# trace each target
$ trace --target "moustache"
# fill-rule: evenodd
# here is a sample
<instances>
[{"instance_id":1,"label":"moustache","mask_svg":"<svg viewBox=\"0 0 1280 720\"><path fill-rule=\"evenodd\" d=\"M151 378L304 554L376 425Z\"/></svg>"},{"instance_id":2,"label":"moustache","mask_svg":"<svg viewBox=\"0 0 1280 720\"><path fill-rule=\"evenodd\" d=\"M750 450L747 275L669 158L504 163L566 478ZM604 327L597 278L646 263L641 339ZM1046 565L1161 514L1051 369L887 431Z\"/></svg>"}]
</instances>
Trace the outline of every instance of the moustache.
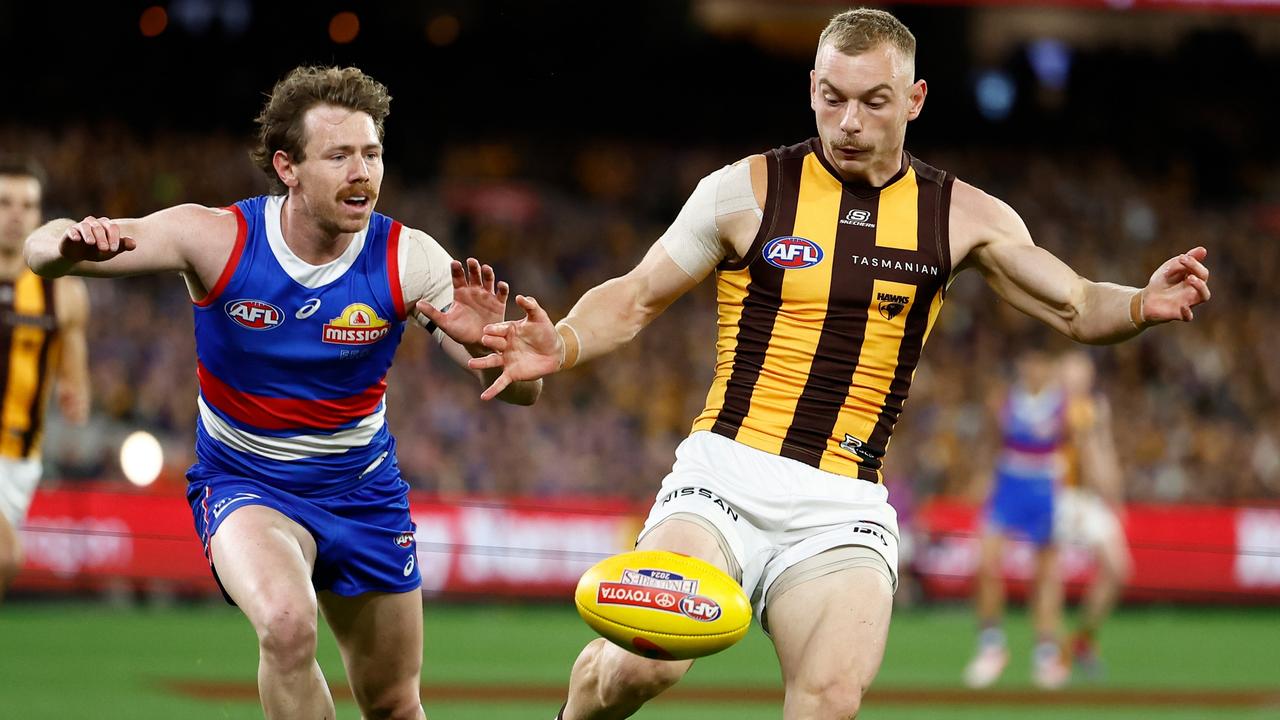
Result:
<instances>
[{"instance_id":1,"label":"moustache","mask_svg":"<svg viewBox=\"0 0 1280 720\"><path fill-rule=\"evenodd\" d=\"M377 197L377 192L373 187L371 183L365 182L359 182L346 187L339 192L337 198L338 203L353 197L365 197L372 203Z\"/></svg>"}]
</instances>

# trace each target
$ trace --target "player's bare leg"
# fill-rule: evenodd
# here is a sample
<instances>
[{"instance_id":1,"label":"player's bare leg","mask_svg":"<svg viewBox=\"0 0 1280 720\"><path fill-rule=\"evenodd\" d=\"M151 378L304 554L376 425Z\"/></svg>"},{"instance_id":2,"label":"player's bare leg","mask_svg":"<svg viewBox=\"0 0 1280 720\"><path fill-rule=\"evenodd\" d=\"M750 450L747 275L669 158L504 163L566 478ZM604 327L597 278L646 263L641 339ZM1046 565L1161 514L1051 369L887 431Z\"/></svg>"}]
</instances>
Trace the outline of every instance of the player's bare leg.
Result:
<instances>
[{"instance_id":1,"label":"player's bare leg","mask_svg":"<svg viewBox=\"0 0 1280 720\"><path fill-rule=\"evenodd\" d=\"M1062 619L1063 591L1057 547L1051 544L1037 549L1033 593L1033 606L1034 624L1037 640L1033 658L1033 682L1042 688L1055 689L1064 685L1069 677L1069 668L1062 656L1060 635Z\"/></svg>"},{"instance_id":2,"label":"player's bare leg","mask_svg":"<svg viewBox=\"0 0 1280 720\"><path fill-rule=\"evenodd\" d=\"M1095 638L1100 627L1115 607L1122 589L1131 576L1132 560L1122 536L1117 541L1100 543L1094 547L1098 564L1097 573L1085 596L1079 625L1072 642L1073 659L1088 674L1097 675L1101 671L1095 646Z\"/></svg>"},{"instance_id":3,"label":"player's bare leg","mask_svg":"<svg viewBox=\"0 0 1280 720\"><path fill-rule=\"evenodd\" d=\"M965 669L964 678L966 685L975 688L988 687L998 679L1007 665L1008 653L1002 626L1005 599L1002 572L1004 537L998 532L988 529L981 536L979 562L975 578L975 607L980 630L977 652Z\"/></svg>"},{"instance_id":4,"label":"player's bare leg","mask_svg":"<svg viewBox=\"0 0 1280 720\"><path fill-rule=\"evenodd\" d=\"M315 541L303 528L276 511L262 506L248 506L235 509L219 528L211 540L213 562L226 591L246 615L257 633L260 655L258 682L261 702L268 720L300 718L335 718L334 703L315 657L317 637L317 599L310 579L316 555Z\"/></svg>"},{"instance_id":5,"label":"player's bare leg","mask_svg":"<svg viewBox=\"0 0 1280 720\"><path fill-rule=\"evenodd\" d=\"M577 659L572 670L567 704L560 716L565 720L615 720L631 716L646 702L677 683L693 664L692 660L673 661L649 660L622 649L603 639L596 639L587 645ZM678 519L668 519L648 532L637 546L637 550L670 550L703 559L726 571L729 565L714 535L698 524Z\"/></svg>"},{"instance_id":6,"label":"player's bare leg","mask_svg":"<svg viewBox=\"0 0 1280 720\"><path fill-rule=\"evenodd\" d=\"M339 645L355 699L365 720L421 720L426 717L421 706L421 676L423 645L423 621L422 598L419 590L402 593L370 593L355 597L345 597L328 592L319 593L320 605Z\"/></svg>"},{"instance_id":7,"label":"player's bare leg","mask_svg":"<svg viewBox=\"0 0 1280 720\"><path fill-rule=\"evenodd\" d=\"M768 624L779 659L785 685L784 720L847 720L857 716L863 696L879 670L885 648L892 610L892 590L889 579L881 572L869 567L851 567L809 580L784 591L770 601L766 609Z\"/></svg>"},{"instance_id":8,"label":"player's bare leg","mask_svg":"<svg viewBox=\"0 0 1280 720\"><path fill-rule=\"evenodd\" d=\"M0 514L0 600L3 600L6 590L21 568L23 556L19 536L16 528L8 520L5 515Z\"/></svg>"}]
</instances>

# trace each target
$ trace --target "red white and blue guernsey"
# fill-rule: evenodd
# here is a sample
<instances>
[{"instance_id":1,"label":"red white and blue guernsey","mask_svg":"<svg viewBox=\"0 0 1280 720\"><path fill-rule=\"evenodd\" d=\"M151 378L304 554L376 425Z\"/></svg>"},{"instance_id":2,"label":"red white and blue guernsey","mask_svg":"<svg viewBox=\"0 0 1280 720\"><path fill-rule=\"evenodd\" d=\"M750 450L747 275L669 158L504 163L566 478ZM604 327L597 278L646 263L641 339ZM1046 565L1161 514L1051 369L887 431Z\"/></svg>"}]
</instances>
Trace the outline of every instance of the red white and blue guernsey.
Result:
<instances>
[{"instance_id":1,"label":"red white and blue guernsey","mask_svg":"<svg viewBox=\"0 0 1280 720\"><path fill-rule=\"evenodd\" d=\"M318 540L316 586L346 595L417 588L419 577L413 558L413 527L408 515L407 486L399 475L394 442L385 422L386 376L405 327L406 310L400 282L400 224L376 212L339 259L321 266L308 265L289 251L279 225L283 196L246 199L229 208L238 216L239 232L228 263L207 296L194 304L197 367L200 389L196 439L197 464L188 472L193 513L205 546L223 520L241 506L268 505L301 524ZM345 568L355 547L367 544L373 555ZM369 540L357 536L356 527L377 530Z\"/></svg>"}]
</instances>

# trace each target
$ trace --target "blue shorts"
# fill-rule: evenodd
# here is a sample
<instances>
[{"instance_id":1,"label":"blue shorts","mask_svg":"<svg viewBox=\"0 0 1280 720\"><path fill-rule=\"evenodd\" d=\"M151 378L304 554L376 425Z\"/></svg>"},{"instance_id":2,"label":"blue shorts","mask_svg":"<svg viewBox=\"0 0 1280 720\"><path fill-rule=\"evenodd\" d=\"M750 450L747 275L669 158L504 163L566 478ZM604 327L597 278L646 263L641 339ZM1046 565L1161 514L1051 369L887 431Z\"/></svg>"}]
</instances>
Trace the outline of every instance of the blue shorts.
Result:
<instances>
[{"instance_id":1,"label":"blue shorts","mask_svg":"<svg viewBox=\"0 0 1280 720\"><path fill-rule=\"evenodd\" d=\"M1027 477L996 473L995 488L984 509L984 518L988 525L1005 534L1022 537L1041 547L1048 545L1052 541L1054 514L1054 493L1055 483L1051 477Z\"/></svg>"},{"instance_id":2,"label":"blue shorts","mask_svg":"<svg viewBox=\"0 0 1280 720\"><path fill-rule=\"evenodd\" d=\"M213 568L210 543L220 524L239 508L256 505L272 508L306 529L316 541L317 553L312 579L315 590L327 590L346 597L372 592L397 593L415 590L421 586L414 535L416 528L409 511L408 486L400 476L396 463L383 463L387 466L358 488L333 497L303 497L273 487L258 480L219 472L199 463L189 471L187 496L192 508L196 529Z\"/></svg>"}]
</instances>

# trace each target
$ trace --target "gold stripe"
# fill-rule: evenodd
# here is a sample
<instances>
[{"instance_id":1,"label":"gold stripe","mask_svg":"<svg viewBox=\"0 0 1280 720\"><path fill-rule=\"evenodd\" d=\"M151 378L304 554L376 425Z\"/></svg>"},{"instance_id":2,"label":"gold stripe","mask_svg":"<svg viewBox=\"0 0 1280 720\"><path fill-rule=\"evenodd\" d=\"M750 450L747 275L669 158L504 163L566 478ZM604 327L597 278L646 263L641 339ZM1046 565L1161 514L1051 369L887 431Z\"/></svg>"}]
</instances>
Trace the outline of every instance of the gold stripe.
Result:
<instances>
[{"instance_id":1,"label":"gold stripe","mask_svg":"<svg viewBox=\"0 0 1280 720\"><path fill-rule=\"evenodd\" d=\"M40 374L44 369L39 367L39 352L46 333L44 329L30 325L16 325L12 331L9 353L8 381L0 412L0 455L15 458L22 458L23 435L30 427L32 420L31 411L39 383ZM41 278L32 273L23 273L14 284L14 311L16 315L41 316L46 312Z\"/></svg>"},{"instance_id":2,"label":"gold stripe","mask_svg":"<svg viewBox=\"0 0 1280 720\"><path fill-rule=\"evenodd\" d=\"M837 419L832 437L828 439L826 451L820 465L823 470L847 473L850 465L856 464L840 446L846 433L865 442L874 429L897 371L899 355L909 313L917 292L915 285L875 279L867 312L868 317L858 364L851 381L849 393ZM908 299L902 309L890 318L892 304L900 302L901 298Z\"/></svg>"},{"instance_id":3,"label":"gold stripe","mask_svg":"<svg viewBox=\"0 0 1280 720\"><path fill-rule=\"evenodd\" d=\"M777 455L793 420L802 389L806 386L828 309L837 230L843 187L819 162L815 153L804 158L796 211L796 220L791 235L807 239L818 245L823 253L823 261L814 267L785 272L781 292L782 299L756 388L739 438L751 446Z\"/></svg>"},{"instance_id":4,"label":"gold stripe","mask_svg":"<svg viewBox=\"0 0 1280 720\"><path fill-rule=\"evenodd\" d=\"M705 408L694 422L692 431L711 429L724 405L728 382L732 374L736 355L738 333L748 286L751 280L749 269L744 269L720 272L717 280L718 324L717 357L714 379L707 396Z\"/></svg>"},{"instance_id":5,"label":"gold stripe","mask_svg":"<svg viewBox=\"0 0 1280 720\"><path fill-rule=\"evenodd\" d=\"M918 220L918 196L919 190L914 169L909 167L905 176L881 193L877 213L875 246L880 247L912 251L918 250L917 224Z\"/></svg>"}]
</instances>

